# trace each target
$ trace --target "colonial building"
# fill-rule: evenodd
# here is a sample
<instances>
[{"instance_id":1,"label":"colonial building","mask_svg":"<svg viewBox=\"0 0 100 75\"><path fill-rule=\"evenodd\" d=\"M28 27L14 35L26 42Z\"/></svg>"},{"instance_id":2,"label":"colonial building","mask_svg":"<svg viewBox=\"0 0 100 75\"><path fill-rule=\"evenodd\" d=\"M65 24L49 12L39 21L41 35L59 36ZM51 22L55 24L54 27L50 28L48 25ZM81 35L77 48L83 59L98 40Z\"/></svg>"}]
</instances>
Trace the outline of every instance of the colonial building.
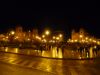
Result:
<instances>
[{"instance_id":1,"label":"colonial building","mask_svg":"<svg viewBox=\"0 0 100 75\"><path fill-rule=\"evenodd\" d=\"M75 30L72 30L71 37L72 40L82 40L87 36L89 36L87 32L83 29L82 28L78 31L80 32L76 32Z\"/></svg>"}]
</instances>

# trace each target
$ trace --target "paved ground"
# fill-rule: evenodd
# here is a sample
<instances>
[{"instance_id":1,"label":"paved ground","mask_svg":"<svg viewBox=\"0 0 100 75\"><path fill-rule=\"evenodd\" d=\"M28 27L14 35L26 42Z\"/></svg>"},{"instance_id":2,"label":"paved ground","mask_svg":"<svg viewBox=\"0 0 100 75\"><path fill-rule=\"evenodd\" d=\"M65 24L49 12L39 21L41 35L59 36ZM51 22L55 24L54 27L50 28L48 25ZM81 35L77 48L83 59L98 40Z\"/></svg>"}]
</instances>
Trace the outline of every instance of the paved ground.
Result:
<instances>
[{"instance_id":1,"label":"paved ground","mask_svg":"<svg viewBox=\"0 0 100 75\"><path fill-rule=\"evenodd\" d=\"M51 47L50 50L44 50L40 51L42 50L27 49L14 48L6 47L0 47L0 51L5 52L13 53L22 54L29 55L40 56L44 57L57 58L68 58L66 59L71 58L76 59L87 58L91 58L100 57L100 50L96 51L95 51L92 49L88 50L90 51L85 50L81 51L77 50L70 50L66 49L62 50L63 49L55 47Z\"/></svg>"},{"instance_id":2,"label":"paved ground","mask_svg":"<svg viewBox=\"0 0 100 75\"><path fill-rule=\"evenodd\" d=\"M33 69L22 67L17 66L8 64L1 62L0 63L0 75L53 75L53 74L39 70Z\"/></svg>"},{"instance_id":3,"label":"paved ground","mask_svg":"<svg viewBox=\"0 0 100 75\"><path fill-rule=\"evenodd\" d=\"M99 75L100 73L100 59L98 58L99 59L85 60L60 60L54 59L42 58L29 56L21 55L14 54L8 53L0 52L0 75Z\"/></svg>"}]
</instances>

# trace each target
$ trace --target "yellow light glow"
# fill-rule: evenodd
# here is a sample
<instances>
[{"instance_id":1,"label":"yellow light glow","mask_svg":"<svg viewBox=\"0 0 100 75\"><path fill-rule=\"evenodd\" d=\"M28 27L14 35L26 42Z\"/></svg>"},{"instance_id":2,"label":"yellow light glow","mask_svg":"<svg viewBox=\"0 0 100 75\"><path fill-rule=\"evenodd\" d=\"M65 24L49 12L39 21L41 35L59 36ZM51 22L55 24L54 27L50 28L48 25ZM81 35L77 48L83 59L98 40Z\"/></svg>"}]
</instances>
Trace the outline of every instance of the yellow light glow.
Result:
<instances>
[{"instance_id":1,"label":"yellow light glow","mask_svg":"<svg viewBox=\"0 0 100 75\"><path fill-rule=\"evenodd\" d=\"M42 35L42 38L46 37L44 36L46 35Z\"/></svg>"},{"instance_id":2,"label":"yellow light glow","mask_svg":"<svg viewBox=\"0 0 100 75\"><path fill-rule=\"evenodd\" d=\"M82 59L81 55L80 57L79 55L79 59Z\"/></svg>"},{"instance_id":3,"label":"yellow light glow","mask_svg":"<svg viewBox=\"0 0 100 75\"><path fill-rule=\"evenodd\" d=\"M55 38L58 40L61 38L57 37Z\"/></svg>"},{"instance_id":4,"label":"yellow light glow","mask_svg":"<svg viewBox=\"0 0 100 75\"><path fill-rule=\"evenodd\" d=\"M71 38L70 40L69 38L67 42L71 42Z\"/></svg>"},{"instance_id":5,"label":"yellow light glow","mask_svg":"<svg viewBox=\"0 0 100 75\"><path fill-rule=\"evenodd\" d=\"M18 53L18 48L15 48L15 53Z\"/></svg>"},{"instance_id":6,"label":"yellow light glow","mask_svg":"<svg viewBox=\"0 0 100 75\"><path fill-rule=\"evenodd\" d=\"M46 35L49 35L50 33L49 29L48 31L47 29L45 32Z\"/></svg>"},{"instance_id":7,"label":"yellow light glow","mask_svg":"<svg viewBox=\"0 0 100 75\"><path fill-rule=\"evenodd\" d=\"M82 40L82 42L85 42L85 40Z\"/></svg>"},{"instance_id":8,"label":"yellow light glow","mask_svg":"<svg viewBox=\"0 0 100 75\"><path fill-rule=\"evenodd\" d=\"M52 57L55 57L53 58L57 57L57 47L54 47L52 50Z\"/></svg>"},{"instance_id":9,"label":"yellow light glow","mask_svg":"<svg viewBox=\"0 0 100 75\"><path fill-rule=\"evenodd\" d=\"M51 42L53 42L53 40L48 41Z\"/></svg>"},{"instance_id":10,"label":"yellow light glow","mask_svg":"<svg viewBox=\"0 0 100 75\"><path fill-rule=\"evenodd\" d=\"M91 37L89 40L90 41L92 41Z\"/></svg>"},{"instance_id":11,"label":"yellow light glow","mask_svg":"<svg viewBox=\"0 0 100 75\"><path fill-rule=\"evenodd\" d=\"M93 48L91 47L89 51L90 55L89 55L91 59L93 56ZM96 46L95 45L95 47L96 47Z\"/></svg>"},{"instance_id":12,"label":"yellow light glow","mask_svg":"<svg viewBox=\"0 0 100 75\"><path fill-rule=\"evenodd\" d=\"M41 40L40 36L38 39Z\"/></svg>"},{"instance_id":13,"label":"yellow light glow","mask_svg":"<svg viewBox=\"0 0 100 75\"><path fill-rule=\"evenodd\" d=\"M97 47L98 46L94 46L95 50Z\"/></svg>"},{"instance_id":14,"label":"yellow light glow","mask_svg":"<svg viewBox=\"0 0 100 75\"><path fill-rule=\"evenodd\" d=\"M29 37L27 40L30 41Z\"/></svg>"},{"instance_id":15,"label":"yellow light glow","mask_svg":"<svg viewBox=\"0 0 100 75\"><path fill-rule=\"evenodd\" d=\"M44 40L45 43L48 41Z\"/></svg>"},{"instance_id":16,"label":"yellow light glow","mask_svg":"<svg viewBox=\"0 0 100 75\"><path fill-rule=\"evenodd\" d=\"M48 41L45 39L41 40L46 43Z\"/></svg>"},{"instance_id":17,"label":"yellow light glow","mask_svg":"<svg viewBox=\"0 0 100 75\"><path fill-rule=\"evenodd\" d=\"M15 39L18 39L18 36L16 36Z\"/></svg>"},{"instance_id":18,"label":"yellow light glow","mask_svg":"<svg viewBox=\"0 0 100 75\"><path fill-rule=\"evenodd\" d=\"M13 31L9 32L13 35L16 33Z\"/></svg>"},{"instance_id":19,"label":"yellow light glow","mask_svg":"<svg viewBox=\"0 0 100 75\"><path fill-rule=\"evenodd\" d=\"M9 59L8 61L9 63L13 63L14 59Z\"/></svg>"},{"instance_id":20,"label":"yellow light glow","mask_svg":"<svg viewBox=\"0 0 100 75\"><path fill-rule=\"evenodd\" d=\"M84 35L80 35L80 38L84 37L82 36Z\"/></svg>"},{"instance_id":21,"label":"yellow light glow","mask_svg":"<svg viewBox=\"0 0 100 75\"><path fill-rule=\"evenodd\" d=\"M40 36L36 36L37 40L39 37Z\"/></svg>"},{"instance_id":22,"label":"yellow light glow","mask_svg":"<svg viewBox=\"0 0 100 75\"><path fill-rule=\"evenodd\" d=\"M60 39L62 36L62 34L59 34Z\"/></svg>"},{"instance_id":23,"label":"yellow light glow","mask_svg":"<svg viewBox=\"0 0 100 75\"><path fill-rule=\"evenodd\" d=\"M5 50L5 52L8 52L8 47L6 47Z\"/></svg>"},{"instance_id":24,"label":"yellow light glow","mask_svg":"<svg viewBox=\"0 0 100 75\"><path fill-rule=\"evenodd\" d=\"M52 42L55 43L54 39Z\"/></svg>"},{"instance_id":25,"label":"yellow light glow","mask_svg":"<svg viewBox=\"0 0 100 75\"><path fill-rule=\"evenodd\" d=\"M84 38L87 40L88 40L88 37Z\"/></svg>"},{"instance_id":26,"label":"yellow light glow","mask_svg":"<svg viewBox=\"0 0 100 75\"><path fill-rule=\"evenodd\" d=\"M96 40L93 40L94 43L96 43Z\"/></svg>"},{"instance_id":27,"label":"yellow light glow","mask_svg":"<svg viewBox=\"0 0 100 75\"><path fill-rule=\"evenodd\" d=\"M53 36L53 40L54 39L57 37Z\"/></svg>"},{"instance_id":28,"label":"yellow light glow","mask_svg":"<svg viewBox=\"0 0 100 75\"><path fill-rule=\"evenodd\" d=\"M100 42L98 40L97 44L100 45Z\"/></svg>"},{"instance_id":29,"label":"yellow light glow","mask_svg":"<svg viewBox=\"0 0 100 75\"><path fill-rule=\"evenodd\" d=\"M88 43L88 41L84 41L87 43Z\"/></svg>"},{"instance_id":30,"label":"yellow light glow","mask_svg":"<svg viewBox=\"0 0 100 75\"><path fill-rule=\"evenodd\" d=\"M78 40L75 40L75 42L78 42Z\"/></svg>"},{"instance_id":31,"label":"yellow light glow","mask_svg":"<svg viewBox=\"0 0 100 75\"><path fill-rule=\"evenodd\" d=\"M71 42L74 42L74 40L71 40Z\"/></svg>"},{"instance_id":32,"label":"yellow light glow","mask_svg":"<svg viewBox=\"0 0 100 75\"><path fill-rule=\"evenodd\" d=\"M7 39L3 38L4 41Z\"/></svg>"},{"instance_id":33,"label":"yellow light glow","mask_svg":"<svg viewBox=\"0 0 100 75\"><path fill-rule=\"evenodd\" d=\"M8 39L8 36L6 36L6 39Z\"/></svg>"},{"instance_id":34,"label":"yellow light glow","mask_svg":"<svg viewBox=\"0 0 100 75\"><path fill-rule=\"evenodd\" d=\"M86 55L87 59L89 57L89 53L87 51Z\"/></svg>"},{"instance_id":35,"label":"yellow light glow","mask_svg":"<svg viewBox=\"0 0 100 75\"><path fill-rule=\"evenodd\" d=\"M62 50L59 48L58 54L58 58L63 58Z\"/></svg>"}]
</instances>

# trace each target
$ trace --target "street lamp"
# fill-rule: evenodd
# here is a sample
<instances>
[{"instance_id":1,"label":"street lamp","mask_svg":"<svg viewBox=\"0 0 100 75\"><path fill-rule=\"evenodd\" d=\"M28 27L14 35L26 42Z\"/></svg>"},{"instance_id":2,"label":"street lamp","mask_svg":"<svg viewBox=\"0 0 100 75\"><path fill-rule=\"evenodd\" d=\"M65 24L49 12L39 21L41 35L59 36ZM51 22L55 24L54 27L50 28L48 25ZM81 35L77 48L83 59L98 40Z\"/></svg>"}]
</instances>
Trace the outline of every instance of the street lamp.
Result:
<instances>
[{"instance_id":1,"label":"street lamp","mask_svg":"<svg viewBox=\"0 0 100 75\"><path fill-rule=\"evenodd\" d=\"M46 37L44 36L46 35L42 35L42 38Z\"/></svg>"},{"instance_id":2,"label":"street lamp","mask_svg":"<svg viewBox=\"0 0 100 75\"><path fill-rule=\"evenodd\" d=\"M77 38L75 41L76 42L78 42Z\"/></svg>"},{"instance_id":3,"label":"street lamp","mask_svg":"<svg viewBox=\"0 0 100 75\"><path fill-rule=\"evenodd\" d=\"M92 41L91 37L89 40L90 41Z\"/></svg>"},{"instance_id":4,"label":"street lamp","mask_svg":"<svg viewBox=\"0 0 100 75\"><path fill-rule=\"evenodd\" d=\"M100 45L100 42L98 41L97 40L97 44Z\"/></svg>"},{"instance_id":5,"label":"street lamp","mask_svg":"<svg viewBox=\"0 0 100 75\"><path fill-rule=\"evenodd\" d=\"M10 34L13 35L16 33L13 31L11 31Z\"/></svg>"},{"instance_id":6,"label":"street lamp","mask_svg":"<svg viewBox=\"0 0 100 75\"><path fill-rule=\"evenodd\" d=\"M60 39L62 36L62 34L59 34Z\"/></svg>"},{"instance_id":7,"label":"street lamp","mask_svg":"<svg viewBox=\"0 0 100 75\"><path fill-rule=\"evenodd\" d=\"M8 39L8 36L6 36L6 39Z\"/></svg>"},{"instance_id":8,"label":"street lamp","mask_svg":"<svg viewBox=\"0 0 100 75\"><path fill-rule=\"evenodd\" d=\"M58 40L61 38L57 37L55 38Z\"/></svg>"},{"instance_id":9,"label":"street lamp","mask_svg":"<svg viewBox=\"0 0 100 75\"><path fill-rule=\"evenodd\" d=\"M46 39L42 39L44 40L42 41L46 43L48 41Z\"/></svg>"},{"instance_id":10,"label":"street lamp","mask_svg":"<svg viewBox=\"0 0 100 75\"><path fill-rule=\"evenodd\" d=\"M54 39L57 37L53 36L53 40Z\"/></svg>"},{"instance_id":11,"label":"street lamp","mask_svg":"<svg viewBox=\"0 0 100 75\"><path fill-rule=\"evenodd\" d=\"M84 36L82 35L78 36L81 38Z\"/></svg>"},{"instance_id":12,"label":"street lamp","mask_svg":"<svg viewBox=\"0 0 100 75\"><path fill-rule=\"evenodd\" d=\"M46 35L49 35L50 33L49 29L48 31L47 29L45 32Z\"/></svg>"},{"instance_id":13,"label":"street lamp","mask_svg":"<svg viewBox=\"0 0 100 75\"><path fill-rule=\"evenodd\" d=\"M88 37L84 38L87 40L88 40Z\"/></svg>"},{"instance_id":14,"label":"street lamp","mask_svg":"<svg viewBox=\"0 0 100 75\"><path fill-rule=\"evenodd\" d=\"M49 47L48 42L49 39L48 34L49 36L50 32L49 30L46 30L45 33L46 40L44 41L46 45L46 47L45 45L46 49L47 51ZM47 36L46 36L46 35L47 35Z\"/></svg>"}]
</instances>

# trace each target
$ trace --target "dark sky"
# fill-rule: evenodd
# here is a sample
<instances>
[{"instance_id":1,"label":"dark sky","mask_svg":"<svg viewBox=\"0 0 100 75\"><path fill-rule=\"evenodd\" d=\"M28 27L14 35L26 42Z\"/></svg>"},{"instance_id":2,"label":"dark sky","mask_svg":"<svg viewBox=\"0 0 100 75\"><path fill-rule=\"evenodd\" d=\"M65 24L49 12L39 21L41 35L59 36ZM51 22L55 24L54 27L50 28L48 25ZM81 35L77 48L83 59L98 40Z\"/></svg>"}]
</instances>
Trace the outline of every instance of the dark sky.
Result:
<instances>
[{"instance_id":1,"label":"dark sky","mask_svg":"<svg viewBox=\"0 0 100 75\"><path fill-rule=\"evenodd\" d=\"M100 31L99 26L100 22L99 24L100 17L99 12L99 8L96 7L96 3L94 2L92 2L92 5L90 1L91 6L90 7L88 3L86 4L84 4L85 2L79 5L80 6L75 6L73 5L78 5L73 3L75 2L69 4L69 6L73 6L73 7L69 7L64 4L60 4L54 3L53 5L49 3L46 4L42 2L42 3L40 2L36 4L33 2L34 3L28 2L28 3L24 1L25 2L14 2L15 4L10 3L13 5L8 4L4 7L1 9L0 16L0 32L2 32L6 31L10 28L14 28L17 24L21 24L24 28L25 29L37 28L41 31L46 28L49 28L54 31L55 30L63 30L66 34L70 34L70 32L72 29L76 29L77 30L82 27L83 29L84 27L87 31L88 32L92 34L93 35L100 37L99 31ZM8 5L9 7L6 6Z\"/></svg>"}]
</instances>

